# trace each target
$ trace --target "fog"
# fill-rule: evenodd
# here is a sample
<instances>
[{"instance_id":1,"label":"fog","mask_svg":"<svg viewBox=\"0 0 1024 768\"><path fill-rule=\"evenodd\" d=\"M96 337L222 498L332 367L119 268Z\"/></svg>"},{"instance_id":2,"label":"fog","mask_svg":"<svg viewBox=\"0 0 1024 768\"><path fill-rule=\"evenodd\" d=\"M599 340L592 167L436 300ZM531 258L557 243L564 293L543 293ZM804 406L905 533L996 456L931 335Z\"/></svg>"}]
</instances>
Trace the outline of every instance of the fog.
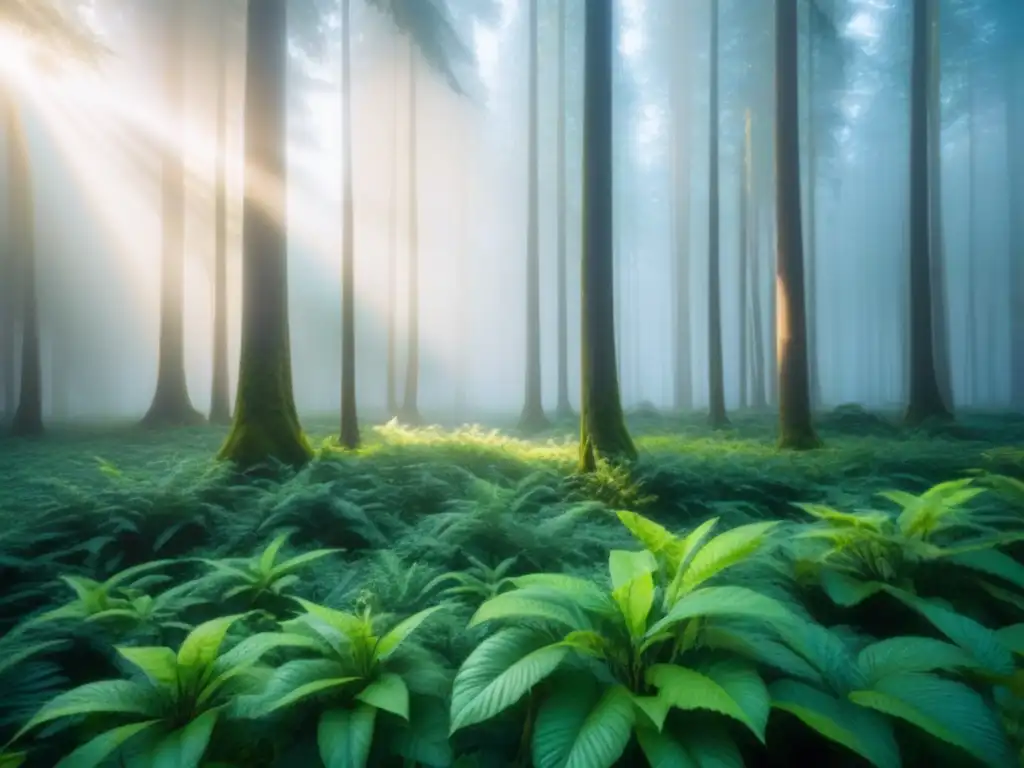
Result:
<instances>
[{"instance_id":1,"label":"fog","mask_svg":"<svg viewBox=\"0 0 1024 768\"><path fill-rule=\"evenodd\" d=\"M485 24L465 13L475 0L450 0L454 25L477 59L472 86L460 95L417 54L417 212L409 206L409 39L374 9L353 1L353 119L358 388L360 408L374 414L385 410L390 267L395 264L399 384L403 381L410 218L418 215L421 355L420 408L426 419L446 418L458 405L466 419L517 413L522 406L526 363L526 255L528 232L528 24L526 0L502 0L499 17ZM5 54L3 64L19 78L31 150L46 416L55 419L135 418L146 412L156 384L159 336L161 207L159 149L172 141L182 146L188 174L185 297L185 360L191 402L205 413L211 395L217 37L199 3L190 12L185 125L178 128L161 100L160 48L148 37L153 25L137 1L77 3L110 51L91 72L76 63L61 77L33 69ZM801 74L811 65L815 81L801 83L805 178L814 152L814 184L805 181L805 242L813 257L808 296L821 408L854 401L876 408L905 400L907 359L910 3L851 0L833 3L836 36L801 49ZM624 406L673 407L674 329L682 310L690 320L694 408L706 408L709 126L709 3L687 2L681 25L670 23L679 0L620 0L615 115L616 324ZM1011 403L1012 302L1010 170L1021 151L1007 127L1010 101L1022 99L1021 70L1005 30L1014 3L943 0L941 158L950 369L957 407L1001 408ZM340 369L341 134L339 22L328 8L314 35L296 30L292 47L289 128L289 291L295 398L302 415L337 412ZM771 4L768 0L722 0L720 68L721 275L726 404L741 406L740 188L746 110L753 116L752 163L760 306L770 307L773 269L772 91ZM557 398L557 99L560 56L566 69L566 124L569 393L578 408L579 271L582 152L582 0L567 0L566 50L558 50L558 3L540 0L539 212L542 370L545 407L553 409ZM242 160L242 27L227 34L232 60L228 122L229 368L235 382L239 339ZM680 218L673 171L672 89L682 81L688 176L687 215ZM685 227L690 288L687 307L676 307L677 227ZM768 322L760 325L761 357L773 348Z\"/></svg>"}]
</instances>

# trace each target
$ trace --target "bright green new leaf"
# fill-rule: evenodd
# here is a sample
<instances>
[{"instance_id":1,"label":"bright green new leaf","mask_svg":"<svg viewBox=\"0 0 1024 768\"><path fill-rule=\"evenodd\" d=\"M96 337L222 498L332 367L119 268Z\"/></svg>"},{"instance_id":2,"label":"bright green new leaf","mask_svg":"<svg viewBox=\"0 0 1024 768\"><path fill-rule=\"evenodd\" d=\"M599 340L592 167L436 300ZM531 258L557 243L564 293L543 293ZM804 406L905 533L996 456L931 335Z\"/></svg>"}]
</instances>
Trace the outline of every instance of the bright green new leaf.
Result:
<instances>
[{"instance_id":1,"label":"bright green new leaf","mask_svg":"<svg viewBox=\"0 0 1024 768\"><path fill-rule=\"evenodd\" d=\"M779 525L779 521L770 521L739 526L716 536L699 548L693 556L683 574L681 585L683 593L689 593L711 578L747 559L760 549L767 535Z\"/></svg>"},{"instance_id":2,"label":"bright green new leaf","mask_svg":"<svg viewBox=\"0 0 1024 768\"><path fill-rule=\"evenodd\" d=\"M402 677L396 674L386 673L364 688L355 698L378 709L391 713L406 720L409 720L409 703L410 699L408 687Z\"/></svg>"},{"instance_id":3,"label":"bright green new leaf","mask_svg":"<svg viewBox=\"0 0 1024 768\"><path fill-rule=\"evenodd\" d=\"M116 648L118 653L141 670L150 680L159 685L174 688L178 681L178 667L176 655L172 649L164 647L138 647L122 646Z\"/></svg>"},{"instance_id":4,"label":"bright green new leaf","mask_svg":"<svg viewBox=\"0 0 1024 768\"><path fill-rule=\"evenodd\" d=\"M177 658L179 667L190 669L200 669L213 663L219 653L220 647L230 627L246 614L235 614L210 620L199 625L189 633L183 641L178 651Z\"/></svg>"},{"instance_id":5,"label":"bright green new leaf","mask_svg":"<svg viewBox=\"0 0 1024 768\"><path fill-rule=\"evenodd\" d=\"M653 573L658 567L653 555L645 550L634 552L615 550L610 553L609 561L613 590L613 597L618 605L632 638L641 638L646 630L647 619L654 604L654 586Z\"/></svg>"},{"instance_id":6,"label":"bright green new leaf","mask_svg":"<svg viewBox=\"0 0 1024 768\"><path fill-rule=\"evenodd\" d=\"M419 612L401 621L381 638L377 644L375 651L375 656L378 661L386 661L397 649L426 619L439 610L443 606L435 606Z\"/></svg>"}]
</instances>

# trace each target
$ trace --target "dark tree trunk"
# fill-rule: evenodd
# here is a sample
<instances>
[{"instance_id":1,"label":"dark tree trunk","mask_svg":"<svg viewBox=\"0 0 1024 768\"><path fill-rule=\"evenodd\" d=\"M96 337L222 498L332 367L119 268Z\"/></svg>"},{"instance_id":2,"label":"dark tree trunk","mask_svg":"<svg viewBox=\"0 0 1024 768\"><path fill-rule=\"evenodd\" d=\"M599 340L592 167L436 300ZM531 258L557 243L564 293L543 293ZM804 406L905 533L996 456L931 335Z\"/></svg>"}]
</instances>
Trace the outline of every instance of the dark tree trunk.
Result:
<instances>
[{"instance_id":1,"label":"dark tree trunk","mask_svg":"<svg viewBox=\"0 0 1024 768\"><path fill-rule=\"evenodd\" d=\"M1011 402L1016 409L1024 409L1024 143L1021 139L1024 128L1024 106L1018 77L1024 76L1024 54L1019 52L1007 62L1007 79L1005 88L1006 108L1006 127L1008 166L1010 170L1008 203L1009 207L1010 236L1010 296L1011 318L1010 338L1011 342Z\"/></svg>"},{"instance_id":2,"label":"dark tree trunk","mask_svg":"<svg viewBox=\"0 0 1024 768\"><path fill-rule=\"evenodd\" d=\"M691 180L689 136L690 115L688 107L691 102L689 69L693 59L686 57L689 48L688 25L680 8L675 19L675 28L683 40L679 46L680 58L673 63L671 76L672 80L673 130L672 143L674 208L673 212L675 264L673 350L674 354L673 405L676 411L690 411L693 407L692 341L690 285L690 228Z\"/></svg>"},{"instance_id":3,"label":"dark tree trunk","mask_svg":"<svg viewBox=\"0 0 1024 768\"><path fill-rule=\"evenodd\" d=\"M401 421L414 426L422 422L418 407L419 359L419 235L417 147L416 125L417 120L416 57L415 52L410 42L409 61L409 203L409 247L408 284L408 324L407 357L404 398L400 414Z\"/></svg>"},{"instance_id":4,"label":"dark tree trunk","mask_svg":"<svg viewBox=\"0 0 1024 768\"><path fill-rule=\"evenodd\" d=\"M42 383L38 296L36 272L34 195L30 164L29 148L24 126L12 93L3 94L7 100L8 165L10 171L8 194L10 236L18 278L21 316L21 342L20 381L18 403L11 422L11 433L20 436L35 436L43 434L42 405Z\"/></svg>"},{"instance_id":5,"label":"dark tree trunk","mask_svg":"<svg viewBox=\"0 0 1024 768\"><path fill-rule=\"evenodd\" d=\"M392 147L390 172L389 239L388 245L387 354L386 372L387 400L387 413L389 418L397 417L399 410L397 391L397 351L396 347L397 329L397 264L398 192L398 107L399 103L398 48L397 42L391 51L395 62L392 105Z\"/></svg>"},{"instance_id":6,"label":"dark tree trunk","mask_svg":"<svg viewBox=\"0 0 1024 768\"><path fill-rule=\"evenodd\" d=\"M725 404L721 318L719 193L719 86L718 82L719 60L719 9L718 0L711 0L710 102L709 117L709 247L708 270L708 345L709 423L714 429L728 426Z\"/></svg>"},{"instance_id":7,"label":"dark tree trunk","mask_svg":"<svg viewBox=\"0 0 1024 768\"><path fill-rule=\"evenodd\" d=\"M341 403L340 444L347 449L355 449L360 443L356 398L355 304L354 289L354 222L351 94L351 33L350 0L342 0L341 98L342 106L342 275L341 298L342 318L341 341Z\"/></svg>"},{"instance_id":8,"label":"dark tree trunk","mask_svg":"<svg viewBox=\"0 0 1024 768\"><path fill-rule=\"evenodd\" d=\"M749 159L750 129L750 113L748 109L745 114L744 149L739 155L741 163L739 193L739 239L738 282L739 354L739 404L741 408L749 407L750 382L749 378L749 336L750 330L748 326L749 264L750 260L749 249L750 240L749 215L750 190Z\"/></svg>"},{"instance_id":9,"label":"dark tree trunk","mask_svg":"<svg viewBox=\"0 0 1024 768\"><path fill-rule=\"evenodd\" d=\"M775 143L776 165L776 274L777 278L779 390L780 448L807 449L821 445L813 428L810 399L801 212L798 83L798 33L796 0L776 0L775 88L776 94Z\"/></svg>"},{"instance_id":10,"label":"dark tree trunk","mask_svg":"<svg viewBox=\"0 0 1024 768\"><path fill-rule=\"evenodd\" d=\"M568 332L567 241L566 125L565 121L567 68L566 63L566 0L559 0L558 13L559 24L558 39L559 60L558 69L557 168L557 300L558 390L556 414L560 420L574 417L569 395L568 372Z\"/></svg>"},{"instance_id":11,"label":"dark tree trunk","mask_svg":"<svg viewBox=\"0 0 1024 768\"><path fill-rule=\"evenodd\" d=\"M228 354L227 289L227 185L226 181L228 72L230 59L226 33L227 23L226 12L222 10L218 12L219 35L218 48L217 99L217 150L215 188L215 230L212 387L209 421L215 424L230 424L231 418Z\"/></svg>"},{"instance_id":12,"label":"dark tree trunk","mask_svg":"<svg viewBox=\"0 0 1024 768\"><path fill-rule=\"evenodd\" d=\"M519 428L527 434L539 432L548 427L549 422L543 410L542 390L540 307L540 290L538 169L539 129L538 108L539 104L538 17L537 0L529 0L529 36L528 181L528 199L526 293L526 342L525 397L523 409L519 421Z\"/></svg>"},{"instance_id":13,"label":"dark tree trunk","mask_svg":"<svg viewBox=\"0 0 1024 768\"><path fill-rule=\"evenodd\" d=\"M599 459L619 460L636 458L636 450L625 425L619 392L615 348L613 256L612 83L614 51L612 0L588 0L585 9L583 244L581 266L581 414L580 471L593 471Z\"/></svg>"},{"instance_id":14,"label":"dark tree trunk","mask_svg":"<svg viewBox=\"0 0 1024 768\"><path fill-rule=\"evenodd\" d=\"M293 393L288 314L287 237L285 218L287 195L286 162L287 43L286 0L248 0L244 125L245 131L245 182L243 212L243 255L242 320L240 365L233 425L219 456L247 468L273 460L293 465L305 463L313 454L299 423Z\"/></svg>"},{"instance_id":15,"label":"dark tree trunk","mask_svg":"<svg viewBox=\"0 0 1024 768\"><path fill-rule=\"evenodd\" d=\"M910 224L910 331L909 400L905 418L908 424L916 425L932 418L947 418L952 415L943 402L936 375L932 323L932 284L929 236L928 91L929 82L928 11L926 0L916 0L913 9L913 37L911 83L910 180L909 220Z\"/></svg>"},{"instance_id":16,"label":"dark tree trunk","mask_svg":"<svg viewBox=\"0 0 1024 768\"><path fill-rule=\"evenodd\" d=\"M161 280L159 359L156 389L152 402L142 421L143 425L156 427L193 425L204 422L202 415L192 406L187 389L184 349L185 185L182 142L170 141L162 156ZM163 9L162 24L164 97L167 101L171 135L180 140L183 135L185 14L184 5L170 2Z\"/></svg>"}]
</instances>

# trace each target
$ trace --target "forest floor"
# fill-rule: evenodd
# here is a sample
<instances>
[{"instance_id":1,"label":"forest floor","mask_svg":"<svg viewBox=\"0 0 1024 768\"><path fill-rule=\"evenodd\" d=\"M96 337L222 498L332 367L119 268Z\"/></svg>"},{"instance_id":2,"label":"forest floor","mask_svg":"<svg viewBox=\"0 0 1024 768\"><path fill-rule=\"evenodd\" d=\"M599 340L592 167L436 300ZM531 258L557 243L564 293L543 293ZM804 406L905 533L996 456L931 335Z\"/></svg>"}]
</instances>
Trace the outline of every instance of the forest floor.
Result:
<instances>
[{"instance_id":1,"label":"forest floor","mask_svg":"<svg viewBox=\"0 0 1024 768\"><path fill-rule=\"evenodd\" d=\"M161 432L109 427L56 427L40 441L0 440L0 635L28 613L73 597L55 578L68 572L106 577L122 568L157 559L254 557L280 532L291 531L286 555L321 547L343 548L345 552L317 560L301 577L293 592L306 599L340 607L368 605L400 616L431 604L431 582L441 575L514 559L509 574L554 571L587 574L606 572L608 550L633 544L613 512L622 509L639 512L673 530L689 529L714 515L730 526L758 520L807 518L795 504L812 501L848 511L893 506L876 494L893 488L916 493L980 469L1024 479L1024 416L977 414L930 430L906 431L890 419L843 407L819 419L822 450L791 454L775 450L773 417L737 414L730 429L712 432L700 416L684 418L650 413L632 415L629 422L642 457L630 470L602 470L590 477L575 476L576 424L567 422L530 441L499 430L364 426L364 448L350 455L330 447L331 420L305 424L318 454L302 471L240 481L212 460L225 430L208 427ZM431 633L454 666L468 653L464 611Z\"/></svg>"}]
</instances>

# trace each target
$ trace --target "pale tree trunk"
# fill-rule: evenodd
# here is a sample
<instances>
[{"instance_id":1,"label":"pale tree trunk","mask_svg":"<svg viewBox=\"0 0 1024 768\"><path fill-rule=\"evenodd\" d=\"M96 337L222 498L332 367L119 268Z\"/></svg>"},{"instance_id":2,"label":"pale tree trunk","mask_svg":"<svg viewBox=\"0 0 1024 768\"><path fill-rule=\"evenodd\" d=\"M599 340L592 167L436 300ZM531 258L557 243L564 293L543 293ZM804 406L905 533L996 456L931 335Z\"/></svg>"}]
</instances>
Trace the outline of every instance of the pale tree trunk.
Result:
<instances>
[{"instance_id":1,"label":"pale tree trunk","mask_svg":"<svg viewBox=\"0 0 1024 768\"><path fill-rule=\"evenodd\" d=\"M739 214L739 249L738 272L739 362L739 407L745 409L749 406L750 383L749 378L749 329L748 325L749 263L749 181L748 150L750 138L750 113L748 109L745 113L744 150L740 155Z\"/></svg>"},{"instance_id":2,"label":"pale tree trunk","mask_svg":"<svg viewBox=\"0 0 1024 768\"><path fill-rule=\"evenodd\" d=\"M693 407L692 336L690 285L690 229L691 179L689 135L692 117L689 112L692 57L689 53L689 25L679 5L674 21L674 27L681 41L678 47L678 57L673 62L671 74L672 135L671 142L674 203L672 220L674 225L673 237L675 270L673 348L674 353L673 396L674 410L690 411Z\"/></svg>"},{"instance_id":3,"label":"pale tree trunk","mask_svg":"<svg viewBox=\"0 0 1024 768\"><path fill-rule=\"evenodd\" d=\"M388 418L397 417L399 409L397 391L397 289L398 285L397 268L398 188L398 112L400 96L398 66L398 54L399 48L396 35L392 53L392 59L394 63L391 126L392 132L391 143L389 183L390 182L388 236L388 262L387 323L386 404Z\"/></svg>"},{"instance_id":4,"label":"pale tree trunk","mask_svg":"<svg viewBox=\"0 0 1024 768\"><path fill-rule=\"evenodd\" d=\"M230 424L231 418L228 352L227 283L227 192L226 171L227 149L227 110L229 57L226 31L227 27L226 11L222 10L217 13L219 29L218 42L216 141L217 148L215 178L215 229L212 386L209 420L215 424Z\"/></svg>"},{"instance_id":5,"label":"pale tree trunk","mask_svg":"<svg viewBox=\"0 0 1024 768\"><path fill-rule=\"evenodd\" d=\"M566 0L559 0L558 11L559 26L558 37L559 61L558 65L557 160L557 315L558 390L556 416L561 420L574 416L569 395L568 374L568 331L567 242L567 209L566 128L565 113L567 108L566 91L567 72L566 59L566 31L567 21Z\"/></svg>"},{"instance_id":6,"label":"pale tree trunk","mask_svg":"<svg viewBox=\"0 0 1024 768\"><path fill-rule=\"evenodd\" d=\"M351 103L351 25L350 0L341 0L342 22L341 70L342 148L342 274L341 297L342 322L341 337L341 416L339 442L346 449L356 449L360 441L357 411L356 390L355 309L354 278L354 174L352 154L352 137L353 125Z\"/></svg>"},{"instance_id":7,"label":"pale tree trunk","mask_svg":"<svg viewBox=\"0 0 1024 768\"><path fill-rule=\"evenodd\" d=\"M718 82L719 62L719 0L712 0L711 7L710 98L709 121L709 245L708 268L708 350L709 422L712 428L721 428L729 424L725 408L721 315L719 195L719 86Z\"/></svg>"},{"instance_id":8,"label":"pale tree trunk","mask_svg":"<svg viewBox=\"0 0 1024 768\"><path fill-rule=\"evenodd\" d=\"M407 296L408 330L404 398L400 415L402 421L411 426L421 422L418 406L419 362L420 358L419 329L419 226L418 191L416 53L411 40L409 50L409 77L408 92L409 114L409 251Z\"/></svg>"}]
</instances>

